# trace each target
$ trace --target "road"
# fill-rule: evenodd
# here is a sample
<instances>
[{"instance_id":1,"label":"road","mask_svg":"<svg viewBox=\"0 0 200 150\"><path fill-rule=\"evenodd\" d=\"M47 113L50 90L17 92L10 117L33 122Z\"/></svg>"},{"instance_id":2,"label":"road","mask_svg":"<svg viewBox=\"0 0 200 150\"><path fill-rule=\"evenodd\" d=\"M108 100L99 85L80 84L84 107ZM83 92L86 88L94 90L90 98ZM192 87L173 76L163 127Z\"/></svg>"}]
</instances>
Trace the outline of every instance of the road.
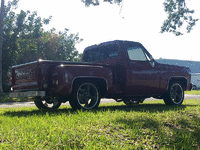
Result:
<instances>
[{"instance_id":1,"label":"road","mask_svg":"<svg viewBox=\"0 0 200 150\"><path fill-rule=\"evenodd\" d=\"M35 105L33 101L29 102L12 102L0 103L0 108L4 108L19 107L35 107ZM200 99L200 95L189 95L185 94L185 99ZM102 98L101 103L109 103L116 102L115 100L111 99L103 99ZM152 100L158 100L153 98L148 98L146 99L145 100L145 101ZM61 104L63 105L69 105L69 103L67 102L65 103Z\"/></svg>"}]
</instances>

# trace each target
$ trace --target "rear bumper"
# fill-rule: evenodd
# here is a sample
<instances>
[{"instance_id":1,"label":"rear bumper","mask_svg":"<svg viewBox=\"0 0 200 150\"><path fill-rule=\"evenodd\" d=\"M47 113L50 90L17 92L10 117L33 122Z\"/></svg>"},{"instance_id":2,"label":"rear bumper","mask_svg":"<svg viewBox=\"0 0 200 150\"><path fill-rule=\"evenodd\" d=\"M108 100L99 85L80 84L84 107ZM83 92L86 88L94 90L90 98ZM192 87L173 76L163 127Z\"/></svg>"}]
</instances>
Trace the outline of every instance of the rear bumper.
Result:
<instances>
[{"instance_id":1,"label":"rear bumper","mask_svg":"<svg viewBox=\"0 0 200 150\"><path fill-rule=\"evenodd\" d=\"M44 97L46 95L45 91L27 91L25 92L15 92L9 93L9 97L13 98L20 97L38 97L36 96Z\"/></svg>"}]
</instances>

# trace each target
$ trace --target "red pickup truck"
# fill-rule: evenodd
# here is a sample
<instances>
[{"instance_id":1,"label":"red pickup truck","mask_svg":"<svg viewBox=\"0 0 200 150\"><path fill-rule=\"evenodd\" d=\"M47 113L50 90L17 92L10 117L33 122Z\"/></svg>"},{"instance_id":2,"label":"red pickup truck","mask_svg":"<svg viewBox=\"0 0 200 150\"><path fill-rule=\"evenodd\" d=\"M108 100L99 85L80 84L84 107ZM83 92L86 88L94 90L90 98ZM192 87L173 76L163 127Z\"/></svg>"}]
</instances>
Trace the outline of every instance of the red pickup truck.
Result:
<instances>
[{"instance_id":1,"label":"red pickup truck","mask_svg":"<svg viewBox=\"0 0 200 150\"><path fill-rule=\"evenodd\" d=\"M122 101L127 105L131 105L141 103L147 98L152 97L160 99L163 99L166 105L181 105L184 99L184 90L191 90L191 76L189 68L177 66L162 64L157 63L143 45L137 42L116 40L102 43L97 45L89 46L84 50L83 55L82 62L57 61L41 60L24 64L18 65L12 67L12 84L10 97L28 97L33 98L36 106L40 109L56 109L63 103L68 101L73 109L92 109L98 107L101 98L110 98L114 99L118 102Z\"/></svg>"}]
</instances>

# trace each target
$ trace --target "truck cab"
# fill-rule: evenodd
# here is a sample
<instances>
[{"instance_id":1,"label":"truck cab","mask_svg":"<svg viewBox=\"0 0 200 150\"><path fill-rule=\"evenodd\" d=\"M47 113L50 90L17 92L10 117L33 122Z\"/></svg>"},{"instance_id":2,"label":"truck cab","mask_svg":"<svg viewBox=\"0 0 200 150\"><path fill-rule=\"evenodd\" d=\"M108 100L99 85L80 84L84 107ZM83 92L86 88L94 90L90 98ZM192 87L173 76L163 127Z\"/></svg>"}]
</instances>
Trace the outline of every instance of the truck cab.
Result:
<instances>
[{"instance_id":1,"label":"truck cab","mask_svg":"<svg viewBox=\"0 0 200 150\"><path fill-rule=\"evenodd\" d=\"M162 93L166 92L168 88L170 80L180 80L183 85L185 90L187 89L189 90L191 85L189 84L190 80L190 69L185 67L181 67L177 66L160 64L155 61L152 56L145 48L141 43L129 41L113 41L107 42L102 44L96 45L86 48L83 54L83 62L90 62L100 64L104 64L111 65L115 71L115 76L116 74L115 80L120 84L122 93L126 95L144 96L145 95L149 97L154 96L154 97L158 96L160 97Z\"/></svg>"}]
</instances>

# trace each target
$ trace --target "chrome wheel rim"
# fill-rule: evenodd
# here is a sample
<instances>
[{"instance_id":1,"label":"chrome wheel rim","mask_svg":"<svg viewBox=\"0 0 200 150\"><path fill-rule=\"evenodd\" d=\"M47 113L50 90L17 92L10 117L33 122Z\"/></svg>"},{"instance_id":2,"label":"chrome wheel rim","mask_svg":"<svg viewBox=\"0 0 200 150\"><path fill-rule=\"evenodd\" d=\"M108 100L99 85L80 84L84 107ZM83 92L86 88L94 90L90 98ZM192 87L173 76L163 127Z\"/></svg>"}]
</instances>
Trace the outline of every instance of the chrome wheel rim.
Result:
<instances>
[{"instance_id":1,"label":"chrome wheel rim","mask_svg":"<svg viewBox=\"0 0 200 150\"><path fill-rule=\"evenodd\" d=\"M99 98L99 94L97 89L93 84L89 83L86 83L82 84L79 88L77 92L77 99L80 106L85 109L91 109L96 106L96 105L98 102Z\"/></svg>"},{"instance_id":2,"label":"chrome wheel rim","mask_svg":"<svg viewBox=\"0 0 200 150\"><path fill-rule=\"evenodd\" d=\"M170 95L171 99L174 104L180 104L181 103L183 99L183 93L184 95L183 90L181 86L182 85L177 84L173 84L170 90Z\"/></svg>"}]
</instances>

